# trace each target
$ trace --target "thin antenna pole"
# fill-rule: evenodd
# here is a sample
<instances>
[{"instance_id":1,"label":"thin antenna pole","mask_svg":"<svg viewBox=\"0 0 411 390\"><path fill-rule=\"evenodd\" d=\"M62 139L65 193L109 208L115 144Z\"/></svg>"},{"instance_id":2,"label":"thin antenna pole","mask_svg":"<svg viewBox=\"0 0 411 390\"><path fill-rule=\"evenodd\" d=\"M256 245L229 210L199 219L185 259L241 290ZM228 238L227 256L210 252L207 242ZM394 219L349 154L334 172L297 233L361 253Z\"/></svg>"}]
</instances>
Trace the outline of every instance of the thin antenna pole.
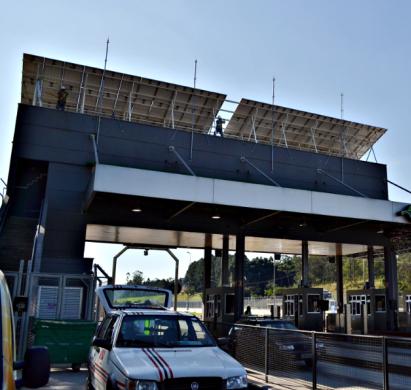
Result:
<instances>
[{"instance_id":1,"label":"thin antenna pole","mask_svg":"<svg viewBox=\"0 0 411 390\"><path fill-rule=\"evenodd\" d=\"M273 77L272 82L272 123L271 142L271 169L272 173L274 169L274 138L275 118L275 110L274 106L275 100L275 77Z\"/></svg>"},{"instance_id":2,"label":"thin antenna pole","mask_svg":"<svg viewBox=\"0 0 411 390\"><path fill-rule=\"evenodd\" d=\"M109 44L110 43L109 38L107 38L106 45L105 57L104 66L102 77L99 90L98 97L96 105L96 110L98 105L99 107L99 111L101 114L102 108L102 104L104 93L104 81L107 65L108 54Z\"/></svg>"},{"instance_id":3,"label":"thin antenna pole","mask_svg":"<svg viewBox=\"0 0 411 390\"><path fill-rule=\"evenodd\" d=\"M104 72L106 71L107 63L108 54L109 42L110 44L109 39L109 38L108 36L106 43L106 50L105 57Z\"/></svg>"},{"instance_id":4,"label":"thin antenna pole","mask_svg":"<svg viewBox=\"0 0 411 390\"><path fill-rule=\"evenodd\" d=\"M194 88L196 88L197 72L197 58L195 61L194 79Z\"/></svg>"},{"instance_id":5,"label":"thin antenna pole","mask_svg":"<svg viewBox=\"0 0 411 390\"><path fill-rule=\"evenodd\" d=\"M340 96L341 98L340 102L341 112L341 119L343 119L344 115L344 95L342 92Z\"/></svg>"},{"instance_id":6,"label":"thin antenna pole","mask_svg":"<svg viewBox=\"0 0 411 390\"><path fill-rule=\"evenodd\" d=\"M195 112L194 103L195 95L195 91L193 91L192 102L192 131L191 136L190 155L190 160L192 160L193 152L194 130L194 126L195 118L194 114ZM194 76L194 81L193 85L194 89L196 88L197 74L197 59L195 59Z\"/></svg>"}]
</instances>

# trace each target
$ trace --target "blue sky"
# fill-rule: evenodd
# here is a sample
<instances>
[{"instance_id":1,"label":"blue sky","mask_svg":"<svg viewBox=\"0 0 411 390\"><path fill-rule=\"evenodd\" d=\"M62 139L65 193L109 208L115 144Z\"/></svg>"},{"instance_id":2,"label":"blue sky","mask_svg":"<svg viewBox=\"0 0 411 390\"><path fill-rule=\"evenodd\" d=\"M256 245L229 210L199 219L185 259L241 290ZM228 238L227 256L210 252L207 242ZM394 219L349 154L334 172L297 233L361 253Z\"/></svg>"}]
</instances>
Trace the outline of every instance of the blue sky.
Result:
<instances>
[{"instance_id":1,"label":"blue sky","mask_svg":"<svg viewBox=\"0 0 411 390\"><path fill-rule=\"evenodd\" d=\"M340 113L340 92L344 93L344 118L388 128L388 133L376 144L375 151L379 162L387 164L389 179L411 189L411 179L409 174L411 137L408 120L411 104L411 1L347 0L341 1L319 0L224 0L190 1L186 0L56 1L43 0L36 2L24 0L9 2L2 0L0 16L0 178L7 178L16 111L20 95L22 53L26 52L93 66L103 67L106 36L110 37L108 68L114 70L192 86L194 59L198 60L197 87L227 94L230 99L238 100L243 97L271 103L272 77L276 77L276 104L338 117ZM166 255L145 256L129 252L122 260L119 271L122 279L127 270L141 269L147 277L163 277L173 275L173 265ZM111 257L120 248L88 246L86 254L95 257L108 268ZM411 195L390 188L390 198L410 203ZM187 250L179 250L185 270L189 261ZM191 251L193 260L202 252Z\"/></svg>"}]
</instances>

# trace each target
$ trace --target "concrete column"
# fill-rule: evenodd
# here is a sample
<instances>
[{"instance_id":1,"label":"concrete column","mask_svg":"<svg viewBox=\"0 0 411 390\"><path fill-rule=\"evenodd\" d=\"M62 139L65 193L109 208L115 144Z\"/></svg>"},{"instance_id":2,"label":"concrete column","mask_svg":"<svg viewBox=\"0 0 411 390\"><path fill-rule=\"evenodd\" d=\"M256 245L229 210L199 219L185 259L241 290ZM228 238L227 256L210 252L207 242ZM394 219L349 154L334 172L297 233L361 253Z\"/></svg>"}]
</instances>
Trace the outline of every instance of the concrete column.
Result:
<instances>
[{"instance_id":1,"label":"concrete column","mask_svg":"<svg viewBox=\"0 0 411 390\"><path fill-rule=\"evenodd\" d=\"M212 257L211 236L211 235L206 234L206 239L204 251L204 266L203 287L203 299L204 309L206 305L206 289L210 288L211 286L211 279Z\"/></svg>"},{"instance_id":2,"label":"concrete column","mask_svg":"<svg viewBox=\"0 0 411 390\"><path fill-rule=\"evenodd\" d=\"M368 268L368 276L369 286L370 288L374 288L375 286L375 280L374 261L374 253L373 246L368 246L367 254Z\"/></svg>"},{"instance_id":3,"label":"concrete column","mask_svg":"<svg viewBox=\"0 0 411 390\"><path fill-rule=\"evenodd\" d=\"M309 263L308 258L309 254L308 249L308 241L302 241L302 286L304 287L308 287L309 285Z\"/></svg>"},{"instance_id":4,"label":"concrete column","mask_svg":"<svg viewBox=\"0 0 411 390\"><path fill-rule=\"evenodd\" d=\"M384 246L384 264L385 278L386 298L387 326L387 330L398 330L398 319L397 315L398 303L398 286L397 265L397 261L396 254L392 246Z\"/></svg>"},{"instance_id":5,"label":"concrete column","mask_svg":"<svg viewBox=\"0 0 411 390\"><path fill-rule=\"evenodd\" d=\"M221 268L221 284L223 287L229 285L229 235L224 235L223 238L223 247L222 251Z\"/></svg>"},{"instance_id":6,"label":"concrete column","mask_svg":"<svg viewBox=\"0 0 411 390\"><path fill-rule=\"evenodd\" d=\"M238 234L236 237L236 243L235 266L235 306L234 321L240 319L243 314L244 310L244 267L245 245L245 236L242 234Z\"/></svg>"},{"instance_id":7,"label":"concrete column","mask_svg":"<svg viewBox=\"0 0 411 390\"><path fill-rule=\"evenodd\" d=\"M343 266L342 259L343 261L342 250L342 244L337 243L336 246L336 255L335 259L336 267L336 281L337 287L336 285L337 299L337 312L339 313L343 313L344 298L343 295Z\"/></svg>"}]
</instances>

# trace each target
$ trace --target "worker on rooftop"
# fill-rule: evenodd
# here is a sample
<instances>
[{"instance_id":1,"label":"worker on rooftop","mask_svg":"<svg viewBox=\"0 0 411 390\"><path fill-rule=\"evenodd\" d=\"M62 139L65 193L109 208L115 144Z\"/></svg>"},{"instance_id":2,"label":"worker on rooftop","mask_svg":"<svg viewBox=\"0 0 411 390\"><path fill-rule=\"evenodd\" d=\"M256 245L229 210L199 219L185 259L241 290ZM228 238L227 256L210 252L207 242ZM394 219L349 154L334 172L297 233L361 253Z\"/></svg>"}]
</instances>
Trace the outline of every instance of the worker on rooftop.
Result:
<instances>
[{"instance_id":1,"label":"worker on rooftop","mask_svg":"<svg viewBox=\"0 0 411 390\"><path fill-rule=\"evenodd\" d=\"M218 135L221 137L223 137L223 128L222 126L225 122L225 120L220 117L222 116L218 116L218 117L216 121L216 126L215 133L216 137Z\"/></svg>"},{"instance_id":2,"label":"worker on rooftop","mask_svg":"<svg viewBox=\"0 0 411 390\"><path fill-rule=\"evenodd\" d=\"M59 110L64 111L68 95L68 92L66 91L66 87L62 85L57 95L57 100L56 109Z\"/></svg>"}]
</instances>

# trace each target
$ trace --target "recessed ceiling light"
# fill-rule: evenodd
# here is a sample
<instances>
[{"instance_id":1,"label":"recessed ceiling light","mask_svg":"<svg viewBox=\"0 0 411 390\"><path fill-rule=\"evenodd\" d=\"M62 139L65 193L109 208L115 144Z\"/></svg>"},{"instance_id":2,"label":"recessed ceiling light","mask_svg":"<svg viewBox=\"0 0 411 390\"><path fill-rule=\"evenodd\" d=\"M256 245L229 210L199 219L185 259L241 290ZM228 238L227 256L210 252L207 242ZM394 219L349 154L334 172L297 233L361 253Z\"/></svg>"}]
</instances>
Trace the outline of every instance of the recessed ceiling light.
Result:
<instances>
[{"instance_id":1,"label":"recessed ceiling light","mask_svg":"<svg viewBox=\"0 0 411 390\"><path fill-rule=\"evenodd\" d=\"M214 214L214 216L213 214L211 218L215 220L221 219L221 216L217 214Z\"/></svg>"},{"instance_id":2,"label":"recessed ceiling light","mask_svg":"<svg viewBox=\"0 0 411 390\"><path fill-rule=\"evenodd\" d=\"M131 211L135 213L139 213L143 210L140 208L135 208L131 210Z\"/></svg>"}]
</instances>

